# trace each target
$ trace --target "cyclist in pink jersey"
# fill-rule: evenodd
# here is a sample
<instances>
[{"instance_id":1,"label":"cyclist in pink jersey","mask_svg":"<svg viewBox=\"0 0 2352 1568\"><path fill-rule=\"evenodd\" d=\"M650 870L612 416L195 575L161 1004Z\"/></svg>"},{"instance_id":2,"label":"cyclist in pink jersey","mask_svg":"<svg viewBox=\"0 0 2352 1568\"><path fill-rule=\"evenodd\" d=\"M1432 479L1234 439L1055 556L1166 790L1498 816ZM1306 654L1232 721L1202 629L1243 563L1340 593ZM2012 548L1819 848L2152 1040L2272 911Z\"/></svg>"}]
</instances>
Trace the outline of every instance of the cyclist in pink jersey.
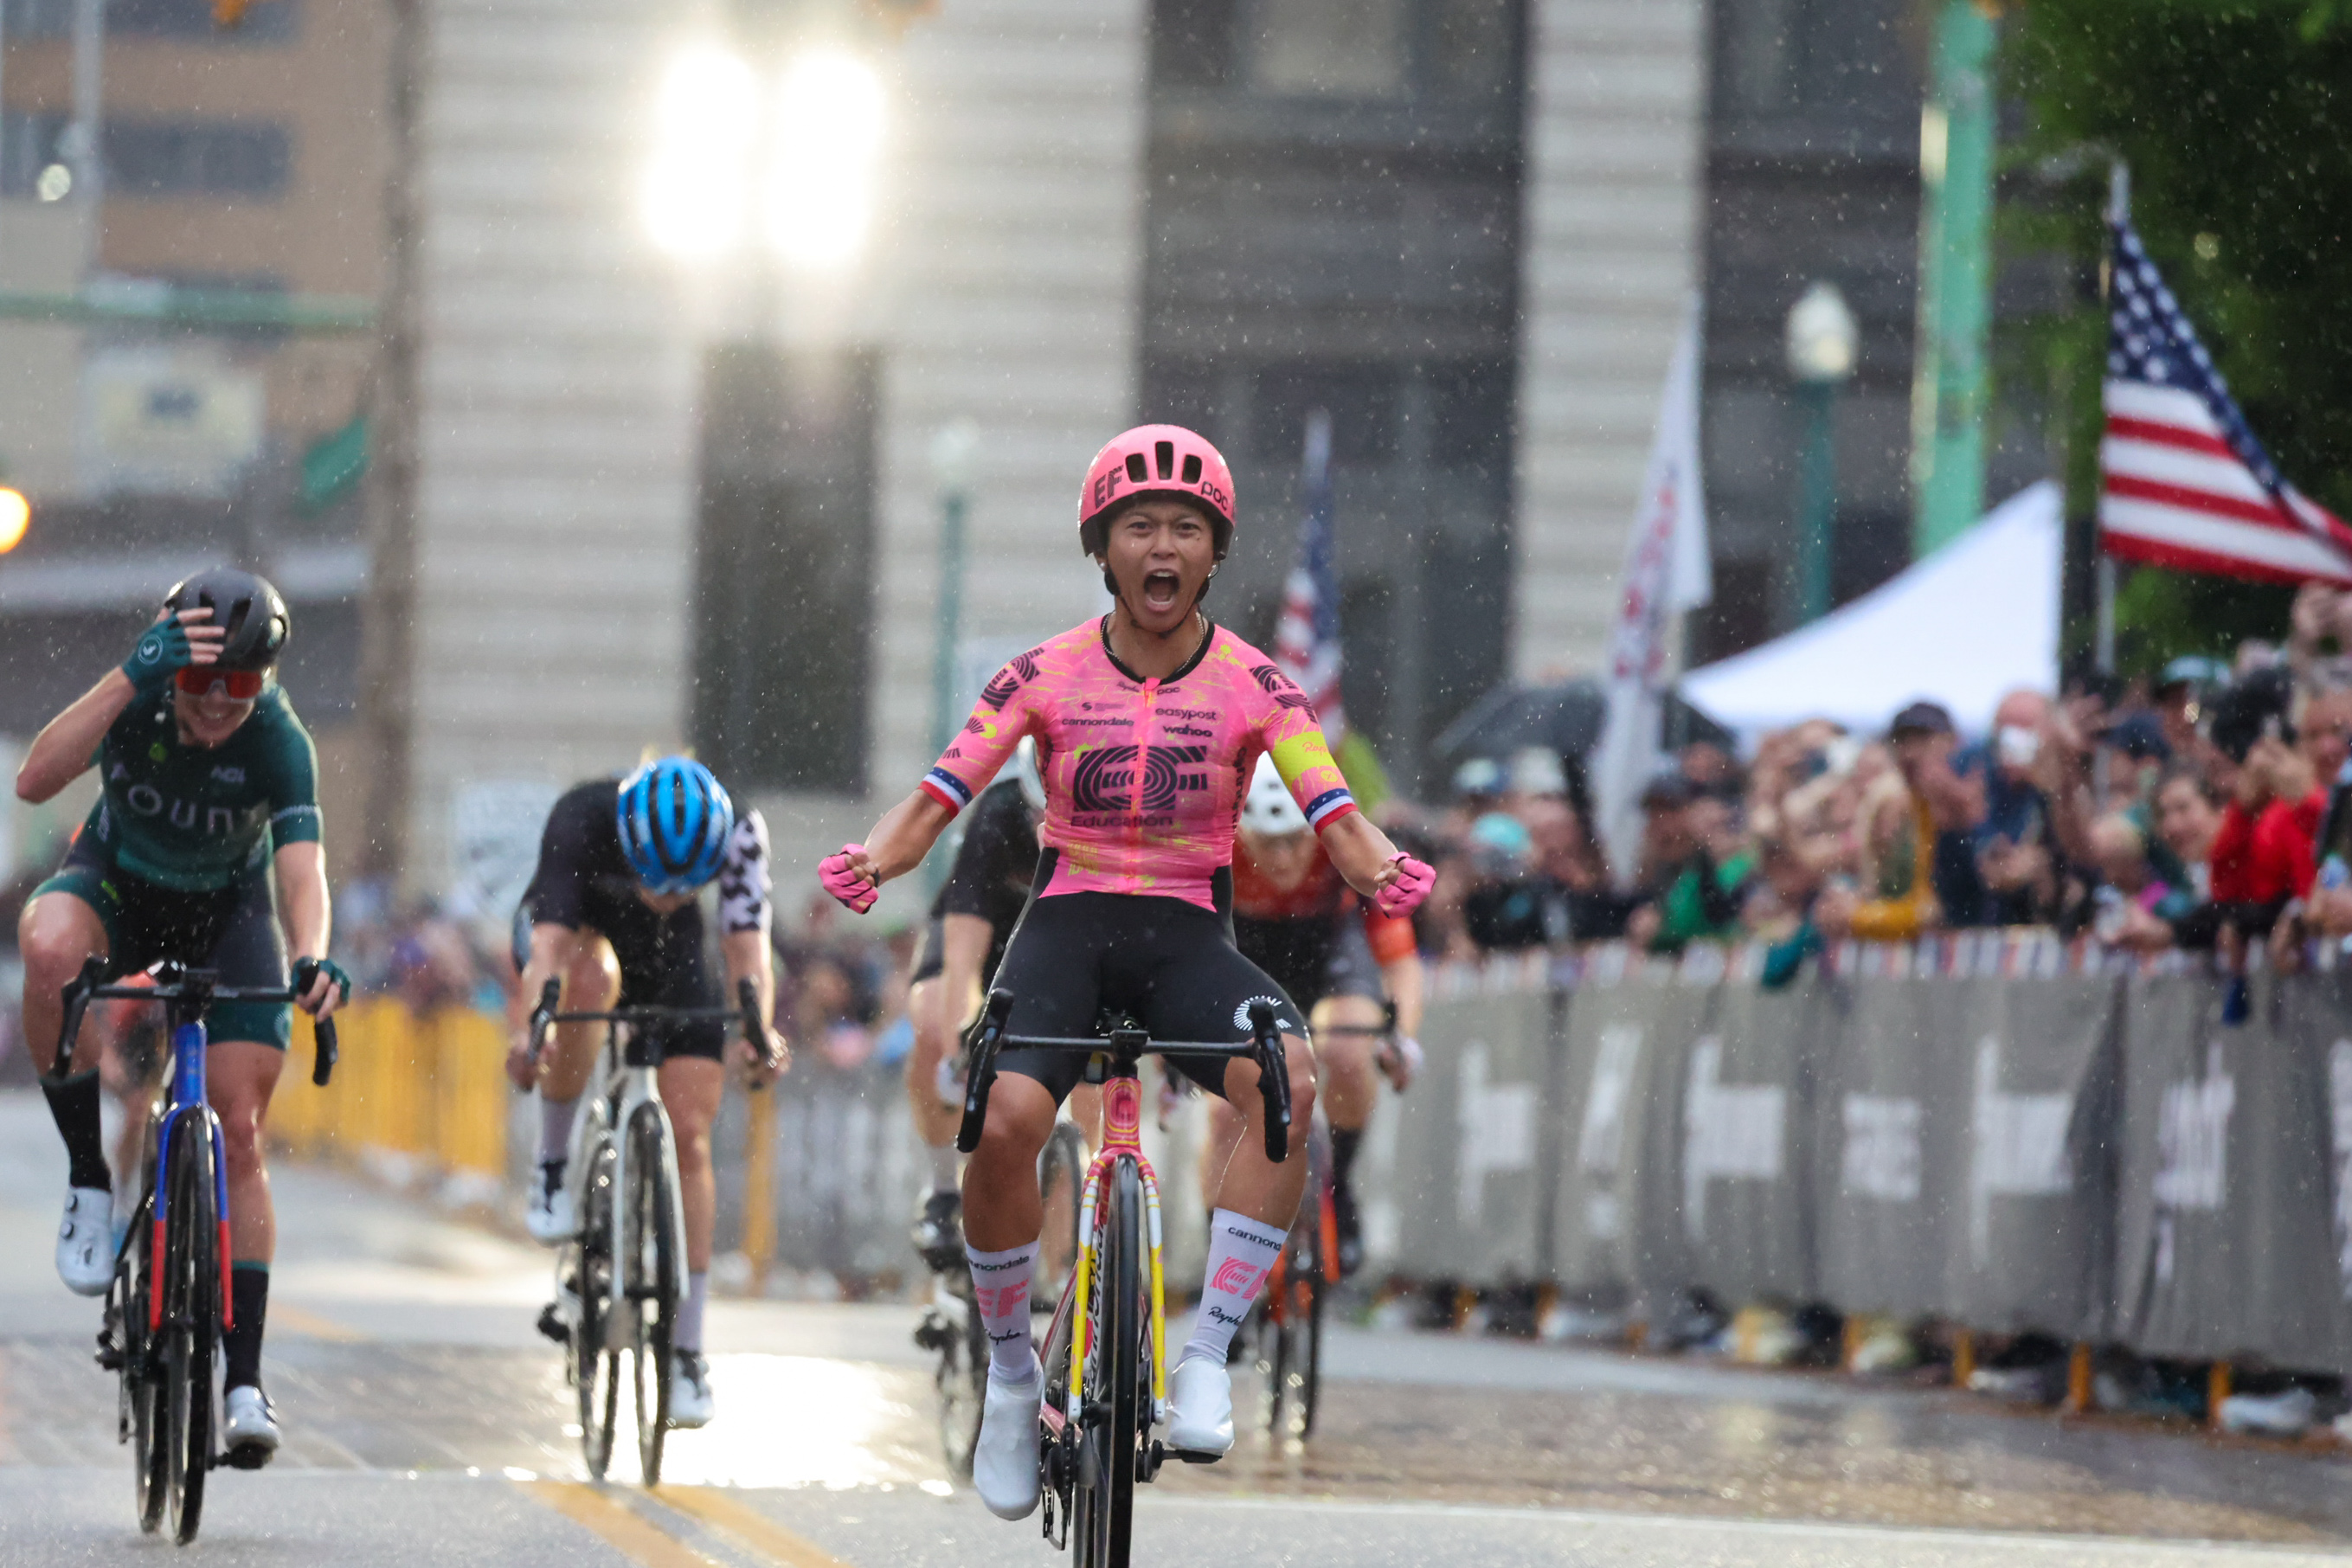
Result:
<instances>
[{"instance_id":1,"label":"cyclist in pink jersey","mask_svg":"<svg viewBox=\"0 0 2352 1568\"><path fill-rule=\"evenodd\" d=\"M1410 913L1434 879L1357 811L1306 700L1266 658L1202 614L1199 602L1230 544L1234 525L1230 471L1208 441L1181 427L1148 425L1114 438L1091 465L1079 509L1082 548L1102 567L1113 610L1015 658L988 685L963 731L912 795L819 868L823 884L853 910L870 909L879 885L917 867L941 831L1011 756L1024 736L1034 736L1048 801L1037 882L995 979L1014 998L1010 1034L1087 1035L1105 1005L1133 1014L1156 1038L1245 1041L1252 1000L1275 1002L1289 1054L1295 1126L1307 1123L1316 1080L1301 1011L1233 945L1229 918L1234 826L1259 755L1268 753L1342 877L1386 914ZM1083 1068L1076 1058L1016 1050L1002 1054L984 1131L964 1174L967 1253L993 1348L974 1483L992 1512L1020 1519L1038 1502L1036 1415L1044 1381L1029 1336L1029 1286L1043 1215L1034 1167L1059 1106ZM1200 1310L1171 1378L1170 1447L1198 1455L1222 1455L1234 1437L1226 1351L1279 1253L1304 1190L1307 1163L1265 1158L1256 1068L1247 1061L1167 1055L1168 1065L1232 1103L1246 1125L1218 1186Z\"/></svg>"}]
</instances>

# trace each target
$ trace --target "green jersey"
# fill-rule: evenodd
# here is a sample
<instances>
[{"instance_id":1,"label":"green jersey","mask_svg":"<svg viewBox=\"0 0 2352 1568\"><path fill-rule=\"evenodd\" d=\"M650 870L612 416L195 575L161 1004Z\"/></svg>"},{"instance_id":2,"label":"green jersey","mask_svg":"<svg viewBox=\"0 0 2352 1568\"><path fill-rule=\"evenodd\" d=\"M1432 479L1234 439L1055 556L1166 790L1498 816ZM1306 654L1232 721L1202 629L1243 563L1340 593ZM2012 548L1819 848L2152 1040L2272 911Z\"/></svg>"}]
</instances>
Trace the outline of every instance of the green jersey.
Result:
<instances>
[{"instance_id":1,"label":"green jersey","mask_svg":"<svg viewBox=\"0 0 2352 1568\"><path fill-rule=\"evenodd\" d=\"M121 870L157 886L181 891L215 891L266 868L276 847L320 839L315 747L281 691L272 684L257 700L252 715L220 746L209 749L185 744L179 738L171 695L134 702L110 728L93 760L101 771L102 793L85 825L84 839Z\"/></svg>"}]
</instances>

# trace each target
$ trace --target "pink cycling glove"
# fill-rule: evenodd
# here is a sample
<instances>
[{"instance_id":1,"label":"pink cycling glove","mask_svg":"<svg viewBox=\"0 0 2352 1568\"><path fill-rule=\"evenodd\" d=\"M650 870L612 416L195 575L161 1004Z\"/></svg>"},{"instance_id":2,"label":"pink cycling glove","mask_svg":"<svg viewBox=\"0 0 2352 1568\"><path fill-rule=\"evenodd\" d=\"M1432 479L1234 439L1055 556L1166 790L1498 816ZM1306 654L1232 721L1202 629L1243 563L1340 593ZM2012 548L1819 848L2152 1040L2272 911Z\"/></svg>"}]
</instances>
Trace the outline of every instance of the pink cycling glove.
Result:
<instances>
[{"instance_id":1,"label":"pink cycling glove","mask_svg":"<svg viewBox=\"0 0 2352 1568\"><path fill-rule=\"evenodd\" d=\"M867 913L878 898L878 889L870 879L856 869L853 857L864 854L864 845L848 844L840 851L821 860L819 868L820 882L825 891L856 913Z\"/></svg>"},{"instance_id":2,"label":"pink cycling glove","mask_svg":"<svg viewBox=\"0 0 2352 1568\"><path fill-rule=\"evenodd\" d=\"M1393 918L1408 915L1423 902L1433 886L1435 872L1430 865L1406 855L1399 854L1393 863L1397 868L1397 877L1375 895L1375 907L1381 914Z\"/></svg>"}]
</instances>

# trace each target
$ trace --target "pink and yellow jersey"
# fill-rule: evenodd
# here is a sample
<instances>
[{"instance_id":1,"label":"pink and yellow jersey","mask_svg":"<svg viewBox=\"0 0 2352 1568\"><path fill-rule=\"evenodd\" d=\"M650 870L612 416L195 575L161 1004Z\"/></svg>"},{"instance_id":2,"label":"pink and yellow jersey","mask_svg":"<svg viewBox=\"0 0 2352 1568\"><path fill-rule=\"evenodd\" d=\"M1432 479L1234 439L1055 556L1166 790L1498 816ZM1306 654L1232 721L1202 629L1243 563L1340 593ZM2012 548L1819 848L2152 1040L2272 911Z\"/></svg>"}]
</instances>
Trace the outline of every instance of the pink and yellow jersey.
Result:
<instances>
[{"instance_id":1,"label":"pink and yellow jersey","mask_svg":"<svg viewBox=\"0 0 2352 1568\"><path fill-rule=\"evenodd\" d=\"M1034 736L1048 803L1040 843L1054 853L1055 868L1042 895L1089 891L1173 897L1215 910L1219 873L1231 866L1239 805L1260 754L1269 752L1300 807L1318 831L1356 807L1306 696L1267 658L1223 628L1213 626L1202 650L1183 669L1163 679L1141 679L1117 663L1107 644L1107 618L1085 624L1013 659L989 682L964 730L921 784L924 790L952 813L969 804L1012 756L1024 735Z\"/></svg>"}]
</instances>

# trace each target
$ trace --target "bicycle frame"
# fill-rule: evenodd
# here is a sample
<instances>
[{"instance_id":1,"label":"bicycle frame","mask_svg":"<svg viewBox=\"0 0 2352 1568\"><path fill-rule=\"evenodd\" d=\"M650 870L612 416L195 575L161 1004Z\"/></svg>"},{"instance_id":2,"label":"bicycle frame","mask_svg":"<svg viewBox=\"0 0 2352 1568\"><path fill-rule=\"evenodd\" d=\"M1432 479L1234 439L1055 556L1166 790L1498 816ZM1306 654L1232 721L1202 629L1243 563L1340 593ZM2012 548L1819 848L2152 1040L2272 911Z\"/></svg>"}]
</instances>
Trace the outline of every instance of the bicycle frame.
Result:
<instances>
[{"instance_id":1,"label":"bicycle frame","mask_svg":"<svg viewBox=\"0 0 2352 1568\"><path fill-rule=\"evenodd\" d=\"M633 1206L619 1200L629 1187L634 1140L626 1135L643 1107L651 1106L659 1121L663 1163L672 1210L672 1235L682 1238L686 1234L675 1137L658 1087L658 1063L638 1046L651 1044L641 1030L622 1048L617 1025L609 1031L604 1049L604 1079L589 1111L574 1129L568 1178L576 1214L583 1213L593 1161L583 1158L603 1139L614 1147L614 1201L609 1205L608 1255L621 1272L616 1277L622 1294L628 1297L650 1291L683 1289L683 1279L645 1280L637 1278L641 1260ZM604 1318L604 1350L624 1349L623 1317L615 1312Z\"/></svg>"}]
</instances>

